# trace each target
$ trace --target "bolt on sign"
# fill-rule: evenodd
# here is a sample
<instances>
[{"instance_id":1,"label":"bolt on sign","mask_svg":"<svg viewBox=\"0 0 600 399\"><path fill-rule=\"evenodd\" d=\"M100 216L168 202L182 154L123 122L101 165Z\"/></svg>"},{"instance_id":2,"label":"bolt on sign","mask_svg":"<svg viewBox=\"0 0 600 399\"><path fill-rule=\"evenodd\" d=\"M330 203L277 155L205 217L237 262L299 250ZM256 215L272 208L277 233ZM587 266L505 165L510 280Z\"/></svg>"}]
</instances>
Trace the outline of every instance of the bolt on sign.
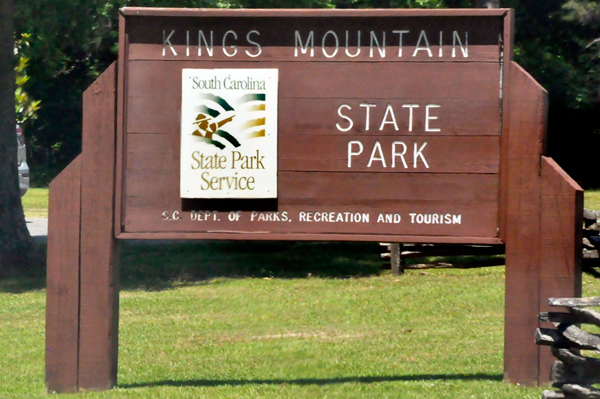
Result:
<instances>
[{"instance_id":1,"label":"bolt on sign","mask_svg":"<svg viewBox=\"0 0 600 399\"><path fill-rule=\"evenodd\" d=\"M108 389L116 384L118 307L118 244L123 239L197 239L332 240L431 243L505 244L506 270L504 379L528 385L546 382L552 356L536 346L532 338L548 297L580 296L581 219L582 191L550 158L543 157L548 93L511 59L513 10L232 10L125 8L121 10L118 63L112 65L84 94L82 153L50 186L48 265L46 380L48 391L66 392L84 389Z\"/></svg>"}]
</instances>

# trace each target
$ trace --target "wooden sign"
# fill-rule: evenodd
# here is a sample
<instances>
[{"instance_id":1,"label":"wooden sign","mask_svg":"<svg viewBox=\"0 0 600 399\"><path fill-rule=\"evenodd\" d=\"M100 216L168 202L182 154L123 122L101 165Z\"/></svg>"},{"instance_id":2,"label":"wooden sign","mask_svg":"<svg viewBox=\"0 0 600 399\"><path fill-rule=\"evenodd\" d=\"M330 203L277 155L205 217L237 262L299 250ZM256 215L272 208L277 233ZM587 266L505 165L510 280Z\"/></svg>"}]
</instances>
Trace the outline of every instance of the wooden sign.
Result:
<instances>
[{"instance_id":1,"label":"wooden sign","mask_svg":"<svg viewBox=\"0 0 600 399\"><path fill-rule=\"evenodd\" d=\"M337 240L430 243L504 244L506 249L504 380L529 385L547 382L553 356L534 345L533 334L540 325L537 316L549 297L573 297L581 294L581 256L582 190L545 152L547 92L511 59L513 10L219 10L122 8L118 67L114 63L84 94L83 152L50 186L46 354L46 383L49 391L103 390L115 386L117 377L119 239L206 239Z\"/></svg>"},{"instance_id":2,"label":"wooden sign","mask_svg":"<svg viewBox=\"0 0 600 399\"><path fill-rule=\"evenodd\" d=\"M465 11L453 18L436 11L295 11L157 10L124 9L121 43L122 73L119 77L119 147L117 237L206 238L403 241L499 243L500 151L503 45L505 11ZM244 99L268 91L267 100L243 103ZM267 72L272 81L265 85Z\"/></svg>"}]
</instances>

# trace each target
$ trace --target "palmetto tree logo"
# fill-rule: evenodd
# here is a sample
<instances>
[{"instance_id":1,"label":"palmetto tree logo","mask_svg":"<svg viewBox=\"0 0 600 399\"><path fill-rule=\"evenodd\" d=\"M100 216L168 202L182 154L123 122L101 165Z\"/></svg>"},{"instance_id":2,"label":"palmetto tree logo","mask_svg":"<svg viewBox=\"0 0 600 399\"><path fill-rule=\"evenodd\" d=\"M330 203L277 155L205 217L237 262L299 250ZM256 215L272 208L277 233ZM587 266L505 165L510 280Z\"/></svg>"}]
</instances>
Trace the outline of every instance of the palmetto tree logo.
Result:
<instances>
[{"instance_id":1,"label":"palmetto tree logo","mask_svg":"<svg viewBox=\"0 0 600 399\"><path fill-rule=\"evenodd\" d=\"M261 93L247 94L232 100L231 104L222 97L207 93L203 93L199 96L205 104L197 106L197 116L192 124L194 129L191 135L220 149L224 149L228 143L237 148L241 146L239 138L251 139L265 136L265 117L256 117L261 111L265 111L266 95ZM228 124L235 130L225 130ZM232 104L238 108L239 112L231 105Z\"/></svg>"}]
</instances>

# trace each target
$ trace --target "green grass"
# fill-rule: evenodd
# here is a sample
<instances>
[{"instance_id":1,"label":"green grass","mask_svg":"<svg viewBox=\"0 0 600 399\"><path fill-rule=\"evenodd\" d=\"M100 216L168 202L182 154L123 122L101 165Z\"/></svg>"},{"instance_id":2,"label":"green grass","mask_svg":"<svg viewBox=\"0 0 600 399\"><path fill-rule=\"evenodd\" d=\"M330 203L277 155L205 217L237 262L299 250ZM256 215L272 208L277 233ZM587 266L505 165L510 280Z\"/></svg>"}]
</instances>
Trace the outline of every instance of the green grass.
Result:
<instances>
[{"instance_id":1,"label":"green grass","mask_svg":"<svg viewBox=\"0 0 600 399\"><path fill-rule=\"evenodd\" d=\"M245 246L232 243L203 244L149 245L132 243L125 246L122 264L125 287L121 292L120 315L119 382L117 389L102 393L86 393L81 397L116 398L431 398L540 398L542 389L521 387L502 382L504 267L459 270L408 271L405 276L376 275L373 268L381 262L372 244L249 243ZM44 289L14 281L0 282L0 398L44 397ZM600 291L600 284L585 275L586 293ZM241 271L254 277L210 277L214 275L241 275ZM315 258L331 265L315 277L316 271L324 267ZM180 267L165 261L182 262ZM363 277L342 277L352 274Z\"/></svg>"},{"instance_id":2,"label":"green grass","mask_svg":"<svg viewBox=\"0 0 600 399\"><path fill-rule=\"evenodd\" d=\"M584 207L588 209L599 210L600 210L600 189L596 189L592 190L586 190L584 194Z\"/></svg>"},{"instance_id":3,"label":"green grass","mask_svg":"<svg viewBox=\"0 0 600 399\"><path fill-rule=\"evenodd\" d=\"M22 198L22 203L24 210L25 216L29 218L48 218L48 200L49 190L44 188L30 188L27 192Z\"/></svg>"}]
</instances>

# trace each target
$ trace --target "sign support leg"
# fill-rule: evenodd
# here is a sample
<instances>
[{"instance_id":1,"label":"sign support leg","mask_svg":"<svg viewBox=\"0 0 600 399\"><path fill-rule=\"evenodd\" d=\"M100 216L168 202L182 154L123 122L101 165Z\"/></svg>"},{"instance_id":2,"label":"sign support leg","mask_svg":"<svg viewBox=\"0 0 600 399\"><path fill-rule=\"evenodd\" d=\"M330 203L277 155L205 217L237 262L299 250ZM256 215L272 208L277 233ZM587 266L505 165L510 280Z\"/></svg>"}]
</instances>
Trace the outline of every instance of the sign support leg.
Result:
<instances>
[{"instance_id":1,"label":"sign support leg","mask_svg":"<svg viewBox=\"0 0 600 399\"><path fill-rule=\"evenodd\" d=\"M84 92L83 139L82 154L52 183L49 231L47 320L47 390L58 392L72 392L80 390L106 390L115 386L117 379L118 309L119 282L118 273L119 250L114 235L115 146L116 106L116 69L114 63Z\"/></svg>"},{"instance_id":2,"label":"sign support leg","mask_svg":"<svg viewBox=\"0 0 600 399\"><path fill-rule=\"evenodd\" d=\"M505 324L504 375L506 381L531 386L549 382L549 375L552 358L534 343L533 336L539 324L537 317L539 312L545 310L548 297L572 297L581 295L581 262L582 190L549 158L543 157L547 117L547 92L528 74L513 62L510 66L510 85L507 91L509 105L503 133L506 144L506 197L505 234L506 256Z\"/></svg>"}]
</instances>

